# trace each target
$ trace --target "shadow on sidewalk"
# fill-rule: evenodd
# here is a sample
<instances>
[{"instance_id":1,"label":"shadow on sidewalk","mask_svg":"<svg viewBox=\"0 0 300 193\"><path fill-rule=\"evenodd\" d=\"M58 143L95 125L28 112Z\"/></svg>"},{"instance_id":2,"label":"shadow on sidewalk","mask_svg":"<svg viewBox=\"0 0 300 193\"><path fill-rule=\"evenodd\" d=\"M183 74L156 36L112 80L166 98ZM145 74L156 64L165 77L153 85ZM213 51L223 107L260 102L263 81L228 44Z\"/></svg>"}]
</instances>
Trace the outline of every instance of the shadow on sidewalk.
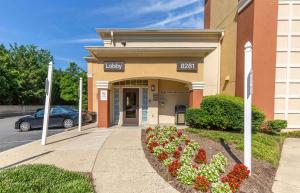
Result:
<instances>
[{"instance_id":1,"label":"shadow on sidewalk","mask_svg":"<svg viewBox=\"0 0 300 193\"><path fill-rule=\"evenodd\" d=\"M27 161L40 157L48 154L54 152L52 151L48 151L43 153L42 153L28 158L17 162L4 167L0 168L0 170L12 167Z\"/></svg>"},{"instance_id":2,"label":"shadow on sidewalk","mask_svg":"<svg viewBox=\"0 0 300 193\"><path fill-rule=\"evenodd\" d=\"M69 137L55 141L47 143L47 145L48 145L60 142L71 139L79 137L85 135L90 134L88 133L82 133L71 137Z\"/></svg>"}]
</instances>

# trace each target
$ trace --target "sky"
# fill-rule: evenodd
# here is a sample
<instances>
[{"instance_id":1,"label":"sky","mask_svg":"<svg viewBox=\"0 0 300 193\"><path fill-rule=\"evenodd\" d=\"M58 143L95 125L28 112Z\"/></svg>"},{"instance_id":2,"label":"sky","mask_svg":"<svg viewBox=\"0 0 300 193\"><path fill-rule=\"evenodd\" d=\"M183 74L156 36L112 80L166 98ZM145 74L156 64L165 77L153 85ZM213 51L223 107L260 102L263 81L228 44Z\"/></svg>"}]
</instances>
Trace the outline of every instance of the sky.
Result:
<instances>
[{"instance_id":1,"label":"sky","mask_svg":"<svg viewBox=\"0 0 300 193\"><path fill-rule=\"evenodd\" d=\"M157 29L164 28L171 28L198 29L203 28L203 0L0 0L1 4L0 9L0 44L7 46L12 43L23 44L33 44L41 48L49 50L53 56L55 67L64 69L68 66L69 62L73 61L80 65L83 69L86 69L86 63L83 57L89 55L83 46L101 46L103 44L99 36L96 32L96 28L153 28Z\"/></svg>"}]
</instances>

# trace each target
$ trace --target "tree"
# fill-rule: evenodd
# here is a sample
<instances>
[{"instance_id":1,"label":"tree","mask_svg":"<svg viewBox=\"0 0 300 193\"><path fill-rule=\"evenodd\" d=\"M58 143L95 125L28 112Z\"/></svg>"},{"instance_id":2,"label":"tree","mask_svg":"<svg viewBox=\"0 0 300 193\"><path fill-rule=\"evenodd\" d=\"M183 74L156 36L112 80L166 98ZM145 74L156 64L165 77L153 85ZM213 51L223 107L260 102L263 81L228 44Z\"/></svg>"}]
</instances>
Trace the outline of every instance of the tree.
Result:
<instances>
[{"instance_id":1,"label":"tree","mask_svg":"<svg viewBox=\"0 0 300 193\"><path fill-rule=\"evenodd\" d=\"M2 43L0 46L0 105L4 104L8 105L12 104L21 105L25 104L31 105L44 103L45 91L45 82L48 70L48 65L52 58L50 52L33 45L23 45L19 46L16 44L10 45L8 50ZM86 72L75 63L71 62L66 70L58 69L53 68L52 97L52 104L69 105L78 105L78 94L79 78L83 77L83 108L87 108L87 81Z\"/></svg>"},{"instance_id":2,"label":"tree","mask_svg":"<svg viewBox=\"0 0 300 193\"><path fill-rule=\"evenodd\" d=\"M9 52L5 47L5 46L1 44L0 47L0 104L3 104L11 102L10 100L11 98L11 91L10 86L11 75L8 69L9 65L8 66L9 56Z\"/></svg>"},{"instance_id":3,"label":"tree","mask_svg":"<svg viewBox=\"0 0 300 193\"><path fill-rule=\"evenodd\" d=\"M6 49L2 44L0 50L1 81L2 79L3 81L1 84L0 90L2 90L0 96L2 104L40 104L44 99L44 95L45 81L47 74L47 70L48 64L52 57L49 51L44 50L40 49L33 45L19 46L16 44L10 46L10 50Z\"/></svg>"},{"instance_id":4,"label":"tree","mask_svg":"<svg viewBox=\"0 0 300 193\"><path fill-rule=\"evenodd\" d=\"M62 99L69 104L78 104L79 96L79 78L82 77L83 79L83 108L86 109L87 107L87 79L86 72L82 69L75 63L71 61L68 68L64 71L60 80L60 91L61 89L60 98Z\"/></svg>"}]
</instances>

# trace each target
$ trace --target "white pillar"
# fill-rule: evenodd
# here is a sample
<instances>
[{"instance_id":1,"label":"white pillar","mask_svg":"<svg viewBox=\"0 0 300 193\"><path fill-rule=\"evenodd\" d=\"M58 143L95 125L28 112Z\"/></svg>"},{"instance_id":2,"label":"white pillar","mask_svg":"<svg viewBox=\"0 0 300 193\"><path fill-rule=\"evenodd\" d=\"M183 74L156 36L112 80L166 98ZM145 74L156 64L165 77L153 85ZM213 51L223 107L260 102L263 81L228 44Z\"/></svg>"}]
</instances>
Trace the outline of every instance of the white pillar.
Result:
<instances>
[{"instance_id":1,"label":"white pillar","mask_svg":"<svg viewBox=\"0 0 300 193\"><path fill-rule=\"evenodd\" d=\"M53 68L53 64L54 63L50 62L48 68L48 76L46 80L45 90L46 92L45 106L44 111L43 127L42 136L41 144L44 145L46 145L47 137L48 128L49 118L50 105L51 99L52 81Z\"/></svg>"},{"instance_id":2,"label":"white pillar","mask_svg":"<svg viewBox=\"0 0 300 193\"><path fill-rule=\"evenodd\" d=\"M252 147L252 96L252 45L249 41L245 44L244 57L245 55L244 72L244 165L247 166L250 171L250 176L252 171L251 165L252 155L251 145Z\"/></svg>"},{"instance_id":3,"label":"white pillar","mask_svg":"<svg viewBox=\"0 0 300 193\"><path fill-rule=\"evenodd\" d=\"M78 123L78 131L81 131L82 121L82 79L80 76L79 87L79 115L78 120L79 118Z\"/></svg>"}]
</instances>

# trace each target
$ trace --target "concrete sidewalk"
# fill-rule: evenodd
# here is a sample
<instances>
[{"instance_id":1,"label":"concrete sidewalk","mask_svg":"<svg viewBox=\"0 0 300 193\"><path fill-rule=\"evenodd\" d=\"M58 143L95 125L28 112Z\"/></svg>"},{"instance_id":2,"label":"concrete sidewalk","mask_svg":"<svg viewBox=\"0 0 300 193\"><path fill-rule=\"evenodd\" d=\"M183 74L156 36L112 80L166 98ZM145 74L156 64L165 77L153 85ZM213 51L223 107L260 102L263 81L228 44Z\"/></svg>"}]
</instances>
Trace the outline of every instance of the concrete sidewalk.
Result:
<instances>
[{"instance_id":1,"label":"concrete sidewalk","mask_svg":"<svg viewBox=\"0 0 300 193\"><path fill-rule=\"evenodd\" d=\"M91 172L95 162L98 153L102 145L107 137L112 131L111 129L103 130L94 128L90 129L87 129L79 133L77 130L68 131L52 136L48 138L46 146L41 146L40 140L11 149L0 153L0 168L5 168L10 167L21 164L35 163L54 164L60 167L70 170L74 171L87 172Z\"/></svg>"},{"instance_id":2,"label":"concrete sidewalk","mask_svg":"<svg viewBox=\"0 0 300 193\"><path fill-rule=\"evenodd\" d=\"M0 169L11 167L21 164L36 163L52 164L69 170L83 172L91 172L93 176L96 190L99 193L154 193L158 192L171 193L176 193L177 191L161 178L151 166L148 162L143 152L141 140L141 129L137 128L125 128L103 129L94 128L79 132L76 130L68 131L52 136L48 138L48 145L44 146L40 146L40 140L8 150L0 153Z\"/></svg>"},{"instance_id":3,"label":"concrete sidewalk","mask_svg":"<svg viewBox=\"0 0 300 193\"><path fill-rule=\"evenodd\" d=\"M285 140L282 151L279 167L276 174L275 181L273 187L273 192L276 193L299 193L300 191L300 139L289 138Z\"/></svg>"},{"instance_id":4,"label":"concrete sidewalk","mask_svg":"<svg viewBox=\"0 0 300 193\"><path fill-rule=\"evenodd\" d=\"M115 193L176 193L177 191L162 178L157 173L148 162L143 152L141 140L141 129L131 128L124 129L122 128L117 128L112 133L107 139L100 151L93 170L93 176L95 180L96 192Z\"/></svg>"}]
</instances>

